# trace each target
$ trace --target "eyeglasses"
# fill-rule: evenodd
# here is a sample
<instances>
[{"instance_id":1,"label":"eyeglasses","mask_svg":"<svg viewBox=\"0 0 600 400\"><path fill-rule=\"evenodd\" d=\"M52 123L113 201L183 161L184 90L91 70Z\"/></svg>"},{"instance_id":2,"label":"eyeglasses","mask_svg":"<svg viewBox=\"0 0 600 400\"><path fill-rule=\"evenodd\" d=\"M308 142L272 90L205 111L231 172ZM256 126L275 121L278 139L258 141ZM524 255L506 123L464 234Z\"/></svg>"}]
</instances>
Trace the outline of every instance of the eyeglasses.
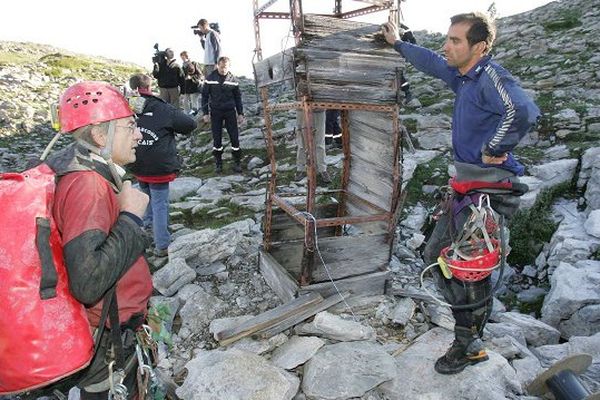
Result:
<instances>
[{"instance_id":1,"label":"eyeglasses","mask_svg":"<svg viewBox=\"0 0 600 400\"><path fill-rule=\"evenodd\" d=\"M130 125L116 125L117 128L122 128L127 129L129 134L133 134L134 133L136 129L138 129L137 125L133 124L128 124Z\"/></svg>"}]
</instances>

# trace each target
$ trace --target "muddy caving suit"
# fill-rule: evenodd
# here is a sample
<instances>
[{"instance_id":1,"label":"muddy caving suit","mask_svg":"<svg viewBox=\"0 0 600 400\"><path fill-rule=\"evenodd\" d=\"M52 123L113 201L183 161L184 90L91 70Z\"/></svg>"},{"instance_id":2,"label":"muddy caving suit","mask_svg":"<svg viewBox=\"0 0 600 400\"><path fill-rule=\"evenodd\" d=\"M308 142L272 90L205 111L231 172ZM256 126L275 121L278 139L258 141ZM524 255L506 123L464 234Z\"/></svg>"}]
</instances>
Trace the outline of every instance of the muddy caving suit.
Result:
<instances>
[{"instance_id":1,"label":"muddy caving suit","mask_svg":"<svg viewBox=\"0 0 600 400\"><path fill-rule=\"evenodd\" d=\"M449 66L444 58L432 51L407 42L396 41L394 48L419 70L443 80L456 95L453 109L452 132L453 155L456 169L456 181L516 182L524 172L524 168L511 154L512 149L537 123L540 113L538 108L522 89L508 71L491 60L490 56L483 56L476 65L462 76L457 68ZM470 213L469 207L459 210L454 207L440 217L423 253L423 258L427 265L435 263L441 249L449 245L455 233L461 229ZM467 283L454 278L449 280L441 278L439 283L448 302L454 305L472 304L484 299L492 289L490 276L478 282ZM466 346L480 336L491 311L492 303L491 298L487 303L472 310L452 310L456 323L455 332L456 340ZM491 205L494 210L509 219L518 208L519 198L509 195L490 195ZM490 165L482 163L482 153L492 156L508 155L507 161L500 165ZM462 199L458 198L453 202L454 206Z\"/></svg>"},{"instance_id":2,"label":"muddy caving suit","mask_svg":"<svg viewBox=\"0 0 600 400\"><path fill-rule=\"evenodd\" d=\"M98 328L104 294L115 285L124 351L128 374L124 382L129 389L129 398L135 395L136 364L135 353L135 331L145 322L148 301L152 293L152 281L148 265L143 255L149 241L141 229L141 219L133 214L120 211L115 187L108 167L101 159L76 143L49 157L47 163L58 175L53 214L63 242L65 263L69 279L70 290L75 298L86 306L88 318L93 329ZM110 359L110 331L107 327L103 332L99 348L90 365L78 375L84 379L77 384L82 389L81 400L107 399L108 363Z\"/></svg>"}]
</instances>

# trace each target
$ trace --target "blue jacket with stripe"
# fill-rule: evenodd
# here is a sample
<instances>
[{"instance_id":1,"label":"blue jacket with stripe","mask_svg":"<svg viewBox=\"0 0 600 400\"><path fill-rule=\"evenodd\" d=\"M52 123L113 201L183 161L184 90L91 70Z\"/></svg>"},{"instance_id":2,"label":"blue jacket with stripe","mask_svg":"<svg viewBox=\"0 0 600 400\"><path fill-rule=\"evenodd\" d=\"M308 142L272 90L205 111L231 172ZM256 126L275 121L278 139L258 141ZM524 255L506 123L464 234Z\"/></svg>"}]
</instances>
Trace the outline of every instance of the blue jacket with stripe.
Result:
<instances>
[{"instance_id":1,"label":"blue jacket with stripe","mask_svg":"<svg viewBox=\"0 0 600 400\"><path fill-rule=\"evenodd\" d=\"M456 67L451 67L442 56L426 48L397 40L393 48L403 55L418 70L443 80L456 94L454 105L452 125L452 141L455 161L486 167L499 167L510 171L519 176L523 175L524 167L512 156L511 151L524 136L535 127L540 116L540 111L533 101L529 98L510 73L491 60L491 56L484 56L472 69L462 76ZM494 156L499 156L507 153L508 158L501 166L484 164L482 158L482 151Z\"/></svg>"},{"instance_id":2,"label":"blue jacket with stripe","mask_svg":"<svg viewBox=\"0 0 600 400\"><path fill-rule=\"evenodd\" d=\"M243 115L243 107L239 85L238 81L230 71L225 75L221 75L216 69L205 78L202 94L202 109L204 115L208 115L210 110L211 112L216 110L221 111L225 111L236 110L238 115Z\"/></svg>"}]
</instances>

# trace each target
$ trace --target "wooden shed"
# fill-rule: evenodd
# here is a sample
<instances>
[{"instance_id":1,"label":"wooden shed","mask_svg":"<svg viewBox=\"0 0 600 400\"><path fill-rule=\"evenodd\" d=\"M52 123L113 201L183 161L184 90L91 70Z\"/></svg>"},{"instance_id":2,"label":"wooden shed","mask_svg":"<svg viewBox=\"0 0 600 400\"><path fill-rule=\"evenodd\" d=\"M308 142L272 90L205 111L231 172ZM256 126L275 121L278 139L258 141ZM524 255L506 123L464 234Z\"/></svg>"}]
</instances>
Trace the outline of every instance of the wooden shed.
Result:
<instances>
[{"instance_id":1,"label":"wooden shed","mask_svg":"<svg viewBox=\"0 0 600 400\"><path fill-rule=\"evenodd\" d=\"M399 5L392 1L368 0L368 7L343 13L341 8L342 0L336 0L334 15L303 14L301 0L290 0L290 13L270 13L265 10L276 1L270 1L261 7L254 1L254 17L258 60L254 65L256 83L261 96L265 123L265 135L270 166L264 227L264 240L260 255L260 270L271 287L285 302L306 291L317 291L324 297L344 290L359 294L382 294L385 289L398 214L404 196L401 190L401 130L399 108L402 98L400 83L403 60L383 39L380 25L352 21L348 18L371 12L389 10L391 18L397 18ZM307 188L301 199L277 184L277 162L271 122L273 113L301 109L307 122L302 132L307 158ZM340 188L335 190L317 190L314 142L312 132L312 112L316 109L341 109L343 161ZM262 60L259 20L263 18L286 18L291 19L297 46ZM297 101L286 103L269 101L269 89L284 81L292 81Z\"/></svg>"}]
</instances>

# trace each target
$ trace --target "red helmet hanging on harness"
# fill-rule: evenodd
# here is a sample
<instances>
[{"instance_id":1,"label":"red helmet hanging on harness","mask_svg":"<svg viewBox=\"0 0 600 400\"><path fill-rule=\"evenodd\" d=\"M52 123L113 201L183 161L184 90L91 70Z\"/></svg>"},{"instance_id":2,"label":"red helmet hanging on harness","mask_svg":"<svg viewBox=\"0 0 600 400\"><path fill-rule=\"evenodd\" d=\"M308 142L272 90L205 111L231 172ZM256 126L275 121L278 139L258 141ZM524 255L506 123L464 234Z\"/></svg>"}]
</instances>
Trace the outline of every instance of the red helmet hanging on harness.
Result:
<instances>
[{"instance_id":1,"label":"red helmet hanging on harness","mask_svg":"<svg viewBox=\"0 0 600 400\"><path fill-rule=\"evenodd\" d=\"M95 81L85 81L74 85L68 88L61 97L59 103L59 114L60 128L62 133L68 133L87 125L100 123L116 119L132 116L133 112L124 96L115 88L108 83Z\"/></svg>"},{"instance_id":2,"label":"red helmet hanging on harness","mask_svg":"<svg viewBox=\"0 0 600 400\"><path fill-rule=\"evenodd\" d=\"M497 238L500 228L497 215L491 207L489 196L485 194L471 195L477 199L478 204L473 203L468 206L471 210L471 214L452 244L441 251L438 262L446 277L452 276L462 281L469 282L477 282L489 276L493 270L499 266L501 261L500 242Z\"/></svg>"}]
</instances>

